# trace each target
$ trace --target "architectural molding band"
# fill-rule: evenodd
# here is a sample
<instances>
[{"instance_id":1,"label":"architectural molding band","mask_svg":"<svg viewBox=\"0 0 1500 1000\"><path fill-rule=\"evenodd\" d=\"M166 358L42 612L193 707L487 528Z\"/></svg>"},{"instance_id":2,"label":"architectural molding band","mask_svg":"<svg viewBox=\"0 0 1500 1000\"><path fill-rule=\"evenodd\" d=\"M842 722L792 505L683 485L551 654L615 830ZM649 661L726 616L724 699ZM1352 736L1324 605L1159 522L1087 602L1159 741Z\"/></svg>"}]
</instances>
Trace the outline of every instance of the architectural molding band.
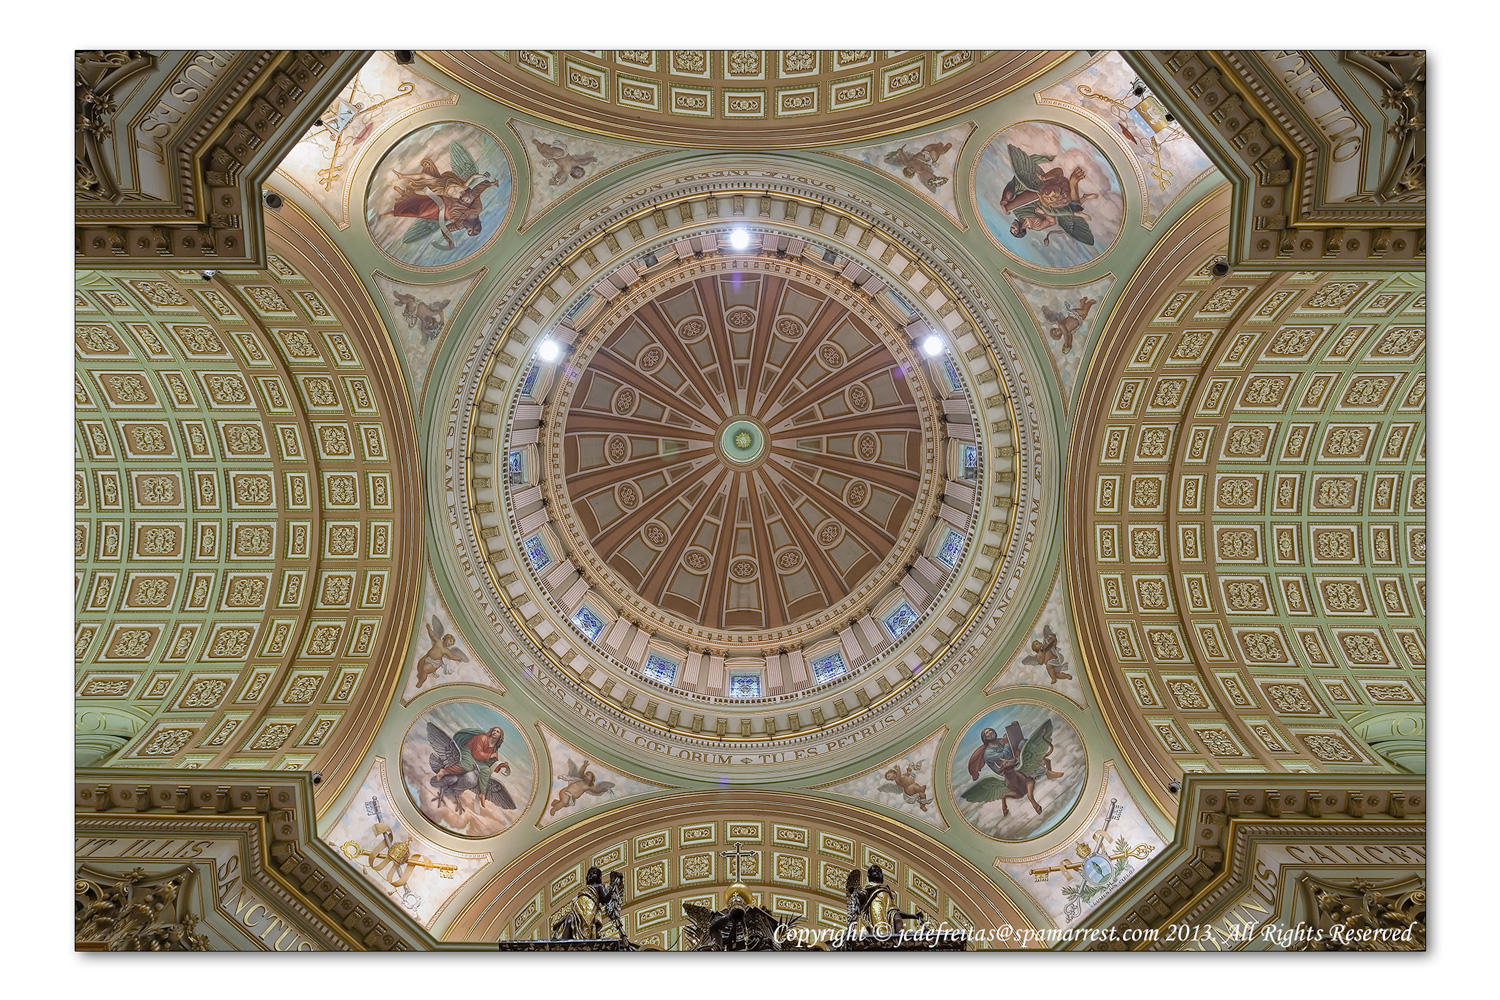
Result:
<instances>
[{"instance_id":1,"label":"architectural molding band","mask_svg":"<svg viewBox=\"0 0 1500 1000\"><path fill-rule=\"evenodd\" d=\"M1124 54L1146 83L1230 179L1235 188L1230 263L1273 269L1420 269L1426 257L1425 52L1344 52L1336 62L1325 59L1332 54L1284 50L1273 52L1135 50ZM1379 105L1357 106L1353 97L1364 88L1348 77L1356 67L1383 93ZM1376 170L1360 175L1355 164L1375 160Z\"/></svg>"},{"instance_id":2,"label":"architectural molding band","mask_svg":"<svg viewBox=\"0 0 1500 1000\"><path fill-rule=\"evenodd\" d=\"M77 52L75 58L75 263L111 267L265 267L262 185L370 54L359 50L205 52L170 61L132 50ZM138 159L137 143L152 150L165 175L148 184L130 161ZM158 97L127 116L119 113L127 84L133 93L149 86ZM121 131L122 150L104 140Z\"/></svg>"},{"instance_id":3,"label":"architectural molding band","mask_svg":"<svg viewBox=\"0 0 1500 1000\"><path fill-rule=\"evenodd\" d=\"M433 938L316 834L312 774L297 772L251 772L227 770L170 771L115 767L77 769L74 781L77 945L86 950L243 950L322 951L431 949Z\"/></svg>"},{"instance_id":4,"label":"architectural molding band","mask_svg":"<svg viewBox=\"0 0 1500 1000\"><path fill-rule=\"evenodd\" d=\"M1320 902L1301 880L1321 880L1351 886L1361 881L1403 886L1406 893L1426 883L1426 788L1420 775L1188 775L1184 776L1175 838L1124 888L1103 903L1083 927L1104 939L1078 938L1071 947L1096 950L1253 950L1288 947L1316 939L1309 931L1322 929L1325 941L1340 942L1328 934L1331 901ZM1390 950L1404 950L1409 940L1395 939Z\"/></svg>"}]
</instances>

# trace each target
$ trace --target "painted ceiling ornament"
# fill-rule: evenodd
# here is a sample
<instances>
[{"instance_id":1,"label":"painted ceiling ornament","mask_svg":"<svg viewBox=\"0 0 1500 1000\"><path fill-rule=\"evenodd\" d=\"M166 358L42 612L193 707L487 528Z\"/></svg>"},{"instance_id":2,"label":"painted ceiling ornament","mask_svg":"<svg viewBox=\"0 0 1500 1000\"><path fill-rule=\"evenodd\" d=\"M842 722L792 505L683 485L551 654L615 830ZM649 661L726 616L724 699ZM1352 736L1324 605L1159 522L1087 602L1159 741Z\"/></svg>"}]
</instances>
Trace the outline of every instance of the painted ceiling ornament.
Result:
<instances>
[{"instance_id":1,"label":"painted ceiling ornament","mask_svg":"<svg viewBox=\"0 0 1500 1000\"><path fill-rule=\"evenodd\" d=\"M366 192L365 216L373 243L387 256L416 270L438 270L453 266L492 244L502 229L512 201L513 174L508 155L495 135L480 126L458 122L439 122L419 129L398 141L373 170Z\"/></svg>"},{"instance_id":2,"label":"painted ceiling ornament","mask_svg":"<svg viewBox=\"0 0 1500 1000\"><path fill-rule=\"evenodd\" d=\"M424 396L432 361L465 305L470 294L485 276L487 269L481 266L473 274L437 284L405 282L377 270L370 275L387 317L387 327L402 357L414 406L419 407Z\"/></svg>"},{"instance_id":3,"label":"painted ceiling ornament","mask_svg":"<svg viewBox=\"0 0 1500 1000\"><path fill-rule=\"evenodd\" d=\"M1011 125L992 136L974 167L973 194L976 209L991 239L1001 250L1021 262L1048 271L1073 270L1106 254L1120 236L1124 215L1124 201L1117 172L1101 151L1080 134L1054 123L1035 121Z\"/></svg>"},{"instance_id":4,"label":"painted ceiling ornament","mask_svg":"<svg viewBox=\"0 0 1500 1000\"><path fill-rule=\"evenodd\" d=\"M455 637L447 631L445 624L439 616L433 615L430 621L424 623L430 643L427 649L417 660L417 684L419 688L428 678L440 671L451 674L453 669L446 665L446 661L467 662L469 658L466 653L455 645Z\"/></svg>"},{"instance_id":5,"label":"painted ceiling ornament","mask_svg":"<svg viewBox=\"0 0 1500 1000\"><path fill-rule=\"evenodd\" d=\"M550 798L536 823L539 829L570 820L599 807L668 787L659 783L640 778L604 763L595 755L584 751L564 740L541 723L536 726L541 736L551 769Z\"/></svg>"},{"instance_id":6,"label":"painted ceiling ornament","mask_svg":"<svg viewBox=\"0 0 1500 1000\"><path fill-rule=\"evenodd\" d=\"M955 746L951 775L951 792L962 817L981 833L996 840L1021 840L1037 838L1056 825L1079 800L1087 770L1086 752L1077 730L1060 715L1035 702L1012 702L990 710L972 721Z\"/></svg>"},{"instance_id":7,"label":"painted ceiling ornament","mask_svg":"<svg viewBox=\"0 0 1500 1000\"><path fill-rule=\"evenodd\" d=\"M442 847L415 832L402 815L389 789L385 758L377 755L359 788L334 822L320 838L340 851L363 875L404 907L421 925L429 927L448 902L470 879L492 861L491 854L469 854Z\"/></svg>"},{"instance_id":8,"label":"painted ceiling ornament","mask_svg":"<svg viewBox=\"0 0 1500 1000\"><path fill-rule=\"evenodd\" d=\"M1211 161L1117 51L1102 52L1078 72L1038 93L1038 102L1071 108L1097 122L1118 138L1139 180L1145 203L1142 225L1149 229L1199 180L1215 169Z\"/></svg>"},{"instance_id":9,"label":"painted ceiling ornament","mask_svg":"<svg viewBox=\"0 0 1500 1000\"><path fill-rule=\"evenodd\" d=\"M387 51L375 52L352 80L348 82L279 165L277 173L297 187L327 213L339 230L349 226L349 198L360 156L368 150L380 134L400 120L427 108L457 102L457 95L425 79L408 66L398 64Z\"/></svg>"},{"instance_id":10,"label":"painted ceiling ornament","mask_svg":"<svg viewBox=\"0 0 1500 1000\"><path fill-rule=\"evenodd\" d=\"M408 704L425 692L450 684L469 684L490 688L503 695L506 689L477 658L439 594L429 572L424 579L423 596L409 654L409 665L401 702Z\"/></svg>"},{"instance_id":11,"label":"painted ceiling ornament","mask_svg":"<svg viewBox=\"0 0 1500 1000\"><path fill-rule=\"evenodd\" d=\"M541 127L525 120L513 118L508 123L524 150L528 171L528 196L519 229L524 232L541 216L585 186L618 169L650 156L663 154L663 150L642 145Z\"/></svg>"},{"instance_id":12,"label":"painted ceiling ornament","mask_svg":"<svg viewBox=\"0 0 1500 1000\"><path fill-rule=\"evenodd\" d=\"M937 801L937 753L942 739L948 732L946 725L905 751L851 777L815 787L875 804L903 814L913 820L940 830L948 828Z\"/></svg>"},{"instance_id":13,"label":"painted ceiling ornament","mask_svg":"<svg viewBox=\"0 0 1500 1000\"><path fill-rule=\"evenodd\" d=\"M1086 820L1066 838L1061 848L1028 857L996 857L994 867L1014 879L1054 919L1064 926L1077 923L1136 874L1165 844L1123 784L1112 761L1105 762L1105 775Z\"/></svg>"},{"instance_id":14,"label":"painted ceiling ornament","mask_svg":"<svg viewBox=\"0 0 1500 1000\"><path fill-rule=\"evenodd\" d=\"M438 705L421 714L405 736L402 748L402 771L407 791L427 819L451 832L470 837L490 837L514 825L530 804L535 774L534 758L523 731L513 720L499 710L477 702L455 701Z\"/></svg>"},{"instance_id":15,"label":"painted ceiling ornament","mask_svg":"<svg viewBox=\"0 0 1500 1000\"><path fill-rule=\"evenodd\" d=\"M957 168L965 144L975 130L975 124L966 122L935 131L923 133L893 142L885 142L849 150L829 151L833 155L863 163L883 173L896 178L920 197L937 207L960 229L968 228L958 208L956 193L959 187Z\"/></svg>"},{"instance_id":16,"label":"painted ceiling ornament","mask_svg":"<svg viewBox=\"0 0 1500 1000\"><path fill-rule=\"evenodd\" d=\"M1005 269L1004 275L1021 299L1051 360L1065 407L1071 408L1071 397L1080 371L1104 322L1108 298L1115 284L1114 276L1109 274L1085 284L1057 286L1036 283Z\"/></svg>"}]
</instances>

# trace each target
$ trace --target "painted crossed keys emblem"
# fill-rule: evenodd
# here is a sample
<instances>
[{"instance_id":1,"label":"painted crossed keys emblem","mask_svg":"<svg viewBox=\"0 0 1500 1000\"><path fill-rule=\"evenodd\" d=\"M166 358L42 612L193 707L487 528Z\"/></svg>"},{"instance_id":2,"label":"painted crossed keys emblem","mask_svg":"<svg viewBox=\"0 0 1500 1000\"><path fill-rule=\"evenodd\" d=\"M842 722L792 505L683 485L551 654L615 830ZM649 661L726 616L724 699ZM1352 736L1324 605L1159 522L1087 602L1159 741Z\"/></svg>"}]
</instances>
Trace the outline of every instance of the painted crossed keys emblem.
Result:
<instances>
[{"instance_id":1,"label":"painted crossed keys emblem","mask_svg":"<svg viewBox=\"0 0 1500 1000\"><path fill-rule=\"evenodd\" d=\"M1071 880L1074 872L1080 872L1085 881L1096 885L1105 883L1116 875L1116 863L1128 858L1143 860L1153 852L1155 846L1148 844L1130 846L1123 841L1118 844L1122 849L1112 852L1105 846L1111 822L1123 815L1125 806L1112 798L1107 812L1104 826L1093 834L1094 846L1079 841L1076 850L1079 860L1064 857L1057 865L1029 870L1036 882L1047 882L1053 873L1062 872L1066 880Z\"/></svg>"},{"instance_id":2,"label":"painted crossed keys emblem","mask_svg":"<svg viewBox=\"0 0 1500 1000\"><path fill-rule=\"evenodd\" d=\"M410 840L395 841L393 827L383 821L377 801L372 798L366 805L366 811L378 819L371 829L379 840L374 846L364 847L354 840L345 841L340 850L352 861L368 857L368 865L373 871L381 872L390 866L385 878L394 887L403 887L416 868L438 871L444 879L453 879L457 866L434 862L419 853L412 852ZM403 867L407 870L402 874Z\"/></svg>"}]
</instances>

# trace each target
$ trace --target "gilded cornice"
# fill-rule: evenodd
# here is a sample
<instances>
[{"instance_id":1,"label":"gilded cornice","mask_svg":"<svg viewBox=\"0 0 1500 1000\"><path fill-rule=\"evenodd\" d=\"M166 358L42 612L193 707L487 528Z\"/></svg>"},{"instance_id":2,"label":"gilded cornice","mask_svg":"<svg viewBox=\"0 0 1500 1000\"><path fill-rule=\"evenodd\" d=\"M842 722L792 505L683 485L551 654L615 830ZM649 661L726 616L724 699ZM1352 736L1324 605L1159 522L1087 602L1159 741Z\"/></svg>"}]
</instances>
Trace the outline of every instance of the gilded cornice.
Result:
<instances>
[{"instance_id":1,"label":"gilded cornice","mask_svg":"<svg viewBox=\"0 0 1500 1000\"><path fill-rule=\"evenodd\" d=\"M1125 51L1126 59L1232 181L1235 192L1229 255L1231 263L1274 269L1421 269L1425 262L1425 53L1346 53L1268 52L1194 51ZM1329 171L1344 156L1339 137L1318 131L1346 125L1359 140L1360 165L1389 135L1392 148L1364 170L1345 198L1326 196ZM1347 76L1347 67L1358 67L1380 90L1379 99L1359 102L1339 89L1334 76ZM1300 59L1278 77L1258 55ZM1330 108L1308 103L1319 95L1326 95Z\"/></svg>"},{"instance_id":2,"label":"gilded cornice","mask_svg":"<svg viewBox=\"0 0 1500 1000\"><path fill-rule=\"evenodd\" d=\"M433 946L432 939L390 900L346 863L339 853L318 839L314 830L313 777L306 773L222 770L170 771L131 768L87 769L75 771L75 831L79 864L96 873L110 867L124 869L164 862L195 867L204 885L221 893L222 918L240 917L248 930L265 928L267 949L272 930L251 907L234 908L234 899L253 899L262 910L271 911L304 950L424 950ZM237 841L236 864L212 857L211 845L221 841ZM236 885L244 889L238 898L230 893Z\"/></svg>"},{"instance_id":3,"label":"gilded cornice","mask_svg":"<svg viewBox=\"0 0 1500 1000\"><path fill-rule=\"evenodd\" d=\"M143 117L112 123L115 100L109 90L159 68L154 55L141 52L78 52L77 57L77 135L75 210L75 262L80 266L139 267L266 266L261 187L289 150L370 54L362 50L236 52L223 75L206 80L191 59L176 63L155 90L172 94L178 105L166 147L157 154L167 168L170 193L122 189L119 179L126 165L114 162L99 140L115 129L134 131ZM119 63L118 69L100 75L98 67Z\"/></svg>"},{"instance_id":4,"label":"gilded cornice","mask_svg":"<svg viewBox=\"0 0 1500 1000\"><path fill-rule=\"evenodd\" d=\"M1202 926L1209 924L1235 892L1263 874L1253 870L1253 846L1259 840L1326 846L1353 839L1420 846L1425 842L1427 798L1423 776L1245 775L1192 774L1184 776L1176 832L1172 843L1136 875L1129 886L1102 905L1083 927L1098 931L1113 929L1118 940L1091 943L1080 939L1074 947L1102 950L1173 949L1173 942L1122 940L1171 925Z\"/></svg>"}]
</instances>

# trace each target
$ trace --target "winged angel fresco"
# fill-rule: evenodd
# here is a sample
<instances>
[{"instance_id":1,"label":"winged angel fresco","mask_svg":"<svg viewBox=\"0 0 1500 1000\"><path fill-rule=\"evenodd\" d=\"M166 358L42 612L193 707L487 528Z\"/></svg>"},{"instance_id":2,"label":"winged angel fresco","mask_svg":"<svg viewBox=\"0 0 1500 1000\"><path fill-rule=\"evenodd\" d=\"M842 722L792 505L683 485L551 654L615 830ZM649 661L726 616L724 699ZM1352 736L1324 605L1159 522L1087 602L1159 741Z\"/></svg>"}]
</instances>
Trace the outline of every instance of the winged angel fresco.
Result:
<instances>
[{"instance_id":1,"label":"winged angel fresco","mask_svg":"<svg viewBox=\"0 0 1500 1000\"><path fill-rule=\"evenodd\" d=\"M1000 208L1014 217L1009 231L1014 238L1023 239L1031 232L1045 232L1041 243L1048 244L1055 230L1059 229L1069 237L1087 246L1095 245L1095 237L1084 209L1084 201L1098 197L1097 193L1080 192L1080 182L1087 176L1083 166L1076 166L1066 177L1059 166L1043 170L1042 165L1056 159L1051 155L1030 153L1011 143L1007 148L1014 176L1002 191Z\"/></svg>"},{"instance_id":2,"label":"winged angel fresco","mask_svg":"<svg viewBox=\"0 0 1500 1000\"><path fill-rule=\"evenodd\" d=\"M473 792L477 812L486 812L488 802L504 810L515 810L516 804L506 787L491 772L510 775L511 768L508 762L499 759L498 751L505 735L498 725L486 730L462 729L451 736L434 723L428 721L428 741L433 750L428 759L434 774L429 783L437 789L438 804L451 797L459 815L465 813L464 792Z\"/></svg>"},{"instance_id":3,"label":"winged angel fresco","mask_svg":"<svg viewBox=\"0 0 1500 1000\"><path fill-rule=\"evenodd\" d=\"M593 771L589 767L589 762L586 758L581 763L569 760L567 773L558 780L565 782L550 805L549 815L554 815L559 811L578 803L585 796L601 796L611 793L614 788L614 781L599 781Z\"/></svg>"},{"instance_id":4,"label":"winged angel fresco","mask_svg":"<svg viewBox=\"0 0 1500 1000\"><path fill-rule=\"evenodd\" d=\"M916 178L929 190L936 193L941 186L948 183L951 178L937 174L936 170L940 158L952 147L952 143L933 142L914 153L907 152L904 144L896 150L886 154L884 159L887 164L901 168L902 175L907 178Z\"/></svg>"},{"instance_id":5,"label":"winged angel fresco","mask_svg":"<svg viewBox=\"0 0 1500 1000\"><path fill-rule=\"evenodd\" d=\"M449 169L441 171L430 157L422 158L419 171L408 173L392 170L396 177L392 185L396 200L391 211L381 214L413 219L402 239L404 244L413 244L436 234L444 241L431 244L438 249L453 249L457 246L452 235L461 233L470 238L480 236L482 229L482 192L499 184L488 171L480 173L473 157L461 143L455 141L448 145Z\"/></svg>"},{"instance_id":6,"label":"winged angel fresco","mask_svg":"<svg viewBox=\"0 0 1500 1000\"><path fill-rule=\"evenodd\" d=\"M994 728L987 727L980 733L982 744L973 751L968 762L968 772L977 782L962 794L964 799L973 802L1001 801L1002 815L1009 815L1008 799L1025 797L1039 814L1043 811L1034 794L1036 784L1041 778L1060 779L1065 774L1053 770L1050 757L1054 749L1052 739L1052 719L1046 719L1029 738L1025 738L1019 722L1012 722L1006 727L1005 736L1001 737ZM980 780L980 775L986 767L1000 777L989 775Z\"/></svg>"},{"instance_id":7,"label":"winged angel fresco","mask_svg":"<svg viewBox=\"0 0 1500 1000\"><path fill-rule=\"evenodd\" d=\"M1022 662L1029 665L1044 667L1054 685L1061 679L1072 679L1072 675L1066 672L1068 665L1058 648L1058 637L1050 625L1045 625L1042 639L1033 641L1031 645L1032 653L1023 658Z\"/></svg>"}]
</instances>

